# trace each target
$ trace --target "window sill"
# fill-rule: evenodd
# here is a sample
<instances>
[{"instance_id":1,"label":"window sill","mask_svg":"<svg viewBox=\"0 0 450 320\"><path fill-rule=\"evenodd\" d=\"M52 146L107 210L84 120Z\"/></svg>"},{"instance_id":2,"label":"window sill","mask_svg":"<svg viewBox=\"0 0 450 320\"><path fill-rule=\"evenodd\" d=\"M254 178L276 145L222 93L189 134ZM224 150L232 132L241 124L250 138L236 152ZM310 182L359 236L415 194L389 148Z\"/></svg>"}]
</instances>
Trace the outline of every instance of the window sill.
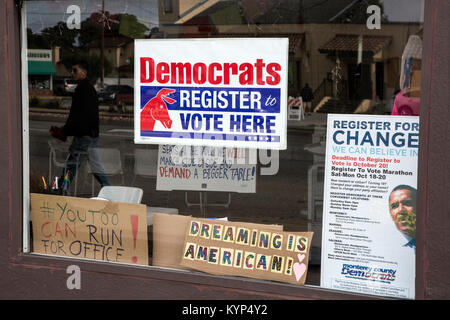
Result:
<instances>
[{"instance_id":1,"label":"window sill","mask_svg":"<svg viewBox=\"0 0 450 320\"><path fill-rule=\"evenodd\" d=\"M69 265L77 265L80 269L82 273L88 273L102 275L115 276L123 280L129 278L147 280L167 281L173 287L174 283L182 285L203 286L225 291L230 290L238 290L246 294L254 294L256 298L263 296L268 299L297 299L330 300L354 300L369 299L382 300L387 298L382 297L356 294L339 291L335 291L310 285L299 286L271 281L231 276L220 276L208 274L193 270L183 270L152 266L137 266L128 264L105 262L83 259L78 259L55 256L50 256L32 253L20 253L14 258L10 260L9 268L16 267L21 267L29 271L36 269L47 269L52 273L60 272L65 277L67 277L66 270ZM124 299L128 296L124 290ZM192 297L186 297L186 299L192 299ZM108 284L102 284L103 287Z\"/></svg>"}]
</instances>

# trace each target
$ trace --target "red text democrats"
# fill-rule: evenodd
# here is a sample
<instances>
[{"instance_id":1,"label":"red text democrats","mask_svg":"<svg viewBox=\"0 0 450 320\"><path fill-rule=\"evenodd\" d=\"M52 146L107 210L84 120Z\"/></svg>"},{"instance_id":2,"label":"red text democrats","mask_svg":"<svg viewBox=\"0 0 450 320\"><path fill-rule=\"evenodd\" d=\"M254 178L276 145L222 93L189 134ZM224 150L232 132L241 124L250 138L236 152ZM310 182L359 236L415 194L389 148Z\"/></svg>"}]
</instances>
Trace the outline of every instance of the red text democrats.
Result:
<instances>
[{"instance_id":1,"label":"red text democrats","mask_svg":"<svg viewBox=\"0 0 450 320\"><path fill-rule=\"evenodd\" d=\"M236 75L240 85L270 85L274 86L279 84L281 80L280 72L281 70L281 65L273 62L267 64L261 59L256 59L256 63L213 63L207 64L200 62L192 64L188 62L173 62L169 63L163 62L155 63L154 59L149 57L140 57L140 64L141 83L151 83L156 81L161 84L171 83L172 84L203 84L208 83L214 85L230 85L230 80Z\"/></svg>"}]
</instances>

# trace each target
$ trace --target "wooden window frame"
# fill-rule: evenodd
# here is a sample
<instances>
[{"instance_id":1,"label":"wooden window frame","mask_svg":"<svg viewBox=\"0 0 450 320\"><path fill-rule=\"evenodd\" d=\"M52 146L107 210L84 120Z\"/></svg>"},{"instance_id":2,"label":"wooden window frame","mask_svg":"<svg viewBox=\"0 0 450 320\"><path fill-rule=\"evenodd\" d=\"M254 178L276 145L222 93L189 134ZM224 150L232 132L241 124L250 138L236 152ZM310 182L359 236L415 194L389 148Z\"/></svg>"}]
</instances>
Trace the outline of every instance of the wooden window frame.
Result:
<instances>
[{"instance_id":1,"label":"wooden window frame","mask_svg":"<svg viewBox=\"0 0 450 320\"><path fill-rule=\"evenodd\" d=\"M11 283L10 287L2 293L2 297L28 299L54 298L63 299L77 297L101 299L204 299L381 299L384 297L366 296L308 286L300 286L257 280L209 275L198 272L189 272L153 267L143 267L23 253L23 236L22 213L24 208L23 195L23 161L29 156L23 153L22 136L29 133L22 122L22 110L20 22L20 1L7 0L0 2L0 44L0 69L4 71L0 76L0 93L3 113L0 128L3 140L0 144L1 155L0 160L1 171L0 200L3 209L0 215L0 271L2 275L2 283ZM448 1L427 0L425 6L423 67L422 76L422 95L420 117L420 136L418 194L418 209L417 226L416 275L416 299L450 298L450 278L445 271L450 269L449 238L450 221L444 209L449 207L449 193L448 161L450 154L448 131L450 119L448 110L449 92L448 74L449 56L448 30L450 9ZM77 264L82 272L82 290L71 291L66 288L66 267Z\"/></svg>"}]
</instances>

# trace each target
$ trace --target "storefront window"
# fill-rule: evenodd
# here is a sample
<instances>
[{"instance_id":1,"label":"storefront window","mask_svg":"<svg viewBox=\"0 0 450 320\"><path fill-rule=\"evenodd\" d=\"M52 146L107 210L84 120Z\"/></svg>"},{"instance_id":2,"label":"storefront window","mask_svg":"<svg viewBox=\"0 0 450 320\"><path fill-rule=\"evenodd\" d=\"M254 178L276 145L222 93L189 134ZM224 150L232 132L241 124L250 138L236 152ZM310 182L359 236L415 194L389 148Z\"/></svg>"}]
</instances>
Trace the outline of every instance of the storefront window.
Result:
<instances>
[{"instance_id":1,"label":"storefront window","mask_svg":"<svg viewBox=\"0 0 450 320\"><path fill-rule=\"evenodd\" d=\"M414 273L396 275L405 260L414 264L415 255L402 258L402 262L393 261L372 247L384 238L370 233L386 221L361 215L369 203L373 214L386 215L407 241L415 240L415 209L397 212L398 207L413 206L418 175L414 169L417 153L423 11L424 0L392 1L313 0L217 1L150 0L44 1L25 2L27 66L28 104L24 106L28 119L29 174L24 197L30 198L28 252L154 266L185 268L174 255L171 241L179 241L186 254L186 219L219 218L251 230L250 224L270 226L287 233L314 232L309 246L305 284L374 295L414 298L414 285ZM285 99L280 99L286 118L286 146L278 149L220 146L202 148L200 143L157 143L136 139L136 120L146 94L142 82L142 57L154 57L169 40L184 39L175 50L164 53L167 63L178 63L183 51L189 52L198 42L193 39L252 39L264 49L264 39L287 39L284 87ZM243 162L229 166L208 164L203 157L220 157L231 153ZM202 165L191 166L174 164L174 152L188 152L192 159L203 159ZM172 92L168 90L161 99L170 112L182 97ZM388 164L400 158L408 166L403 173ZM235 48L228 53L230 63L238 61L244 53ZM413 177L397 184L413 186L392 190L399 176ZM173 121L161 116L158 120L167 130ZM396 278L404 282L390 291L386 289ZM259 52L266 58L279 49L267 46L268 52ZM153 69L170 75L161 63ZM351 153L340 152L338 148L354 147ZM334 274L324 263L340 269ZM252 86L241 85L238 90L251 90ZM124 187L105 192L107 186ZM233 247L235 260L241 250ZM293 273L301 268L292 262ZM359 281L363 274L372 281ZM206 101L199 98L200 107L204 108ZM368 202L367 194L379 202ZM206 87L197 83L198 93ZM347 167L341 162L358 163ZM204 57L207 64L215 57Z\"/></svg>"}]
</instances>

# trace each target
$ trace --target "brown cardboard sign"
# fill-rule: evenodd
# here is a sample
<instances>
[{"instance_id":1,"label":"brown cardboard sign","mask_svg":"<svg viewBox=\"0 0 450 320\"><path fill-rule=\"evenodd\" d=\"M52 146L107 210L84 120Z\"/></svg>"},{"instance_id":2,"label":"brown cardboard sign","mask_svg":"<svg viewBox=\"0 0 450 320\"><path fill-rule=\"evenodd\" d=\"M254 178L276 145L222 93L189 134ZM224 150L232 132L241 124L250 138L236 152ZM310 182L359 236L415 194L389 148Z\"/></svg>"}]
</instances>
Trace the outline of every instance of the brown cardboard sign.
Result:
<instances>
[{"instance_id":1,"label":"brown cardboard sign","mask_svg":"<svg viewBox=\"0 0 450 320\"><path fill-rule=\"evenodd\" d=\"M31 203L33 238L33 251L39 253L114 262L130 263L142 265L148 265L148 247L146 205L106 201L81 198L31 193Z\"/></svg>"},{"instance_id":2,"label":"brown cardboard sign","mask_svg":"<svg viewBox=\"0 0 450 320\"><path fill-rule=\"evenodd\" d=\"M421 70L414 70L411 75L411 80L410 87L408 92L408 96L411 97L420 98L421 94Z\"/></svg>"},{"instance_id":3,"label":"brown cardboard sign","mask_svg":"<svg viewBox=\"0 0 450 320\"><path fill-rule=\"evenodd\" d=\"M157 266L171 268L180 268L179 259L182 253L186 229L189 222L190 216L164 214L160 213L155 213L153 219L153 246L152 265Z\"/></svg>"},{"instance_id":4,"label":"brown cardboard sign","mask_svg":"<svg viewBox=\"0 0 450 320\"><path fill-rule=\"evenodd\" d=\"M175 215L155 213L153 223L153 248L152 265L162 267L182 269L188 269L188 267L180 265L180 258L183 253L186 234L186 231L192 218L191 216ZM264 225L249 223L239 223L247 228L256 228L264 226L266 229L273 230L282 231L282 225ZM218 220L206 219L206 221L212 222Z\"/></svg>"},{"instance_id":5,"label":"brown cardboard sign","mask_svg":"<svg viewBox=\"0 0 450 320\"><path fill-rule=\"evenodd\" d=\"M220 275L231 275L284 282L301 285L305 283L306 278L311 244L313 232L286 232L268 229L262 225L255 227L248 227L240 223L191 218L187 229L184 247L180 265L210 273Z\"/></svg>"}]
</instances>

